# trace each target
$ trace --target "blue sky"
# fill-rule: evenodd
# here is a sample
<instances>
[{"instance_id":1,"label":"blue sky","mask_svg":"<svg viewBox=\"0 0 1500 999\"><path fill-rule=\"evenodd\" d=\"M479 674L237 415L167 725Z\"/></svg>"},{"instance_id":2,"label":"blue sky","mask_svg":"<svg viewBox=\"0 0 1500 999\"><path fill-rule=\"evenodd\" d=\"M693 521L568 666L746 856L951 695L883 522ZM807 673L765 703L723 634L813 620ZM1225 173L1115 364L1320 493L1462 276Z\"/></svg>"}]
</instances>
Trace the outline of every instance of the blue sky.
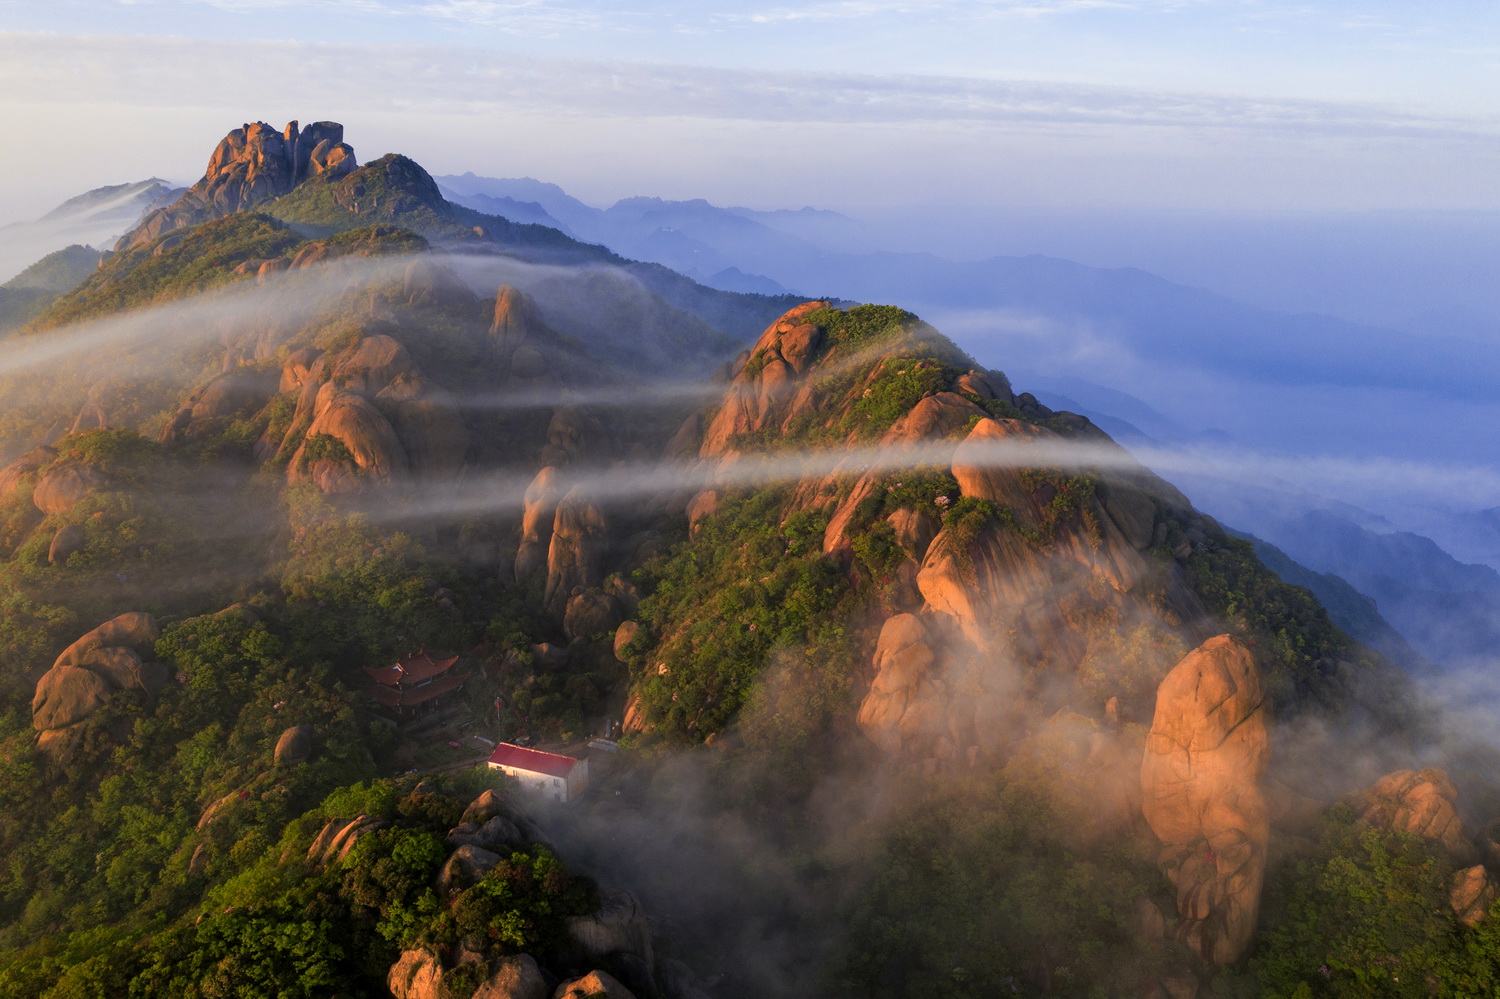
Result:
<instances>
[{"instance_id":1,"label":"blue sky","mask_svg":"<svg viewBox=\"0 0 1500 999\"><path fill-rule=\"evenodd\" d=\"M435 169L550 178L597 202L637 192L764 205L914 202L1224 208L1500 207L1494 176L1500 145L1500 5L1493 1L1416 4L1226 0L818 0L809 3L660 0L314 0L310 2L235 0L0 0L0 112L25 130L46 132L48 170L26 174L34 147L0 150L0 222L85 187L159 173L191 181L221 133L243 120L339 119L361 158L399 149Z\"/></svg>"}]
</instances>

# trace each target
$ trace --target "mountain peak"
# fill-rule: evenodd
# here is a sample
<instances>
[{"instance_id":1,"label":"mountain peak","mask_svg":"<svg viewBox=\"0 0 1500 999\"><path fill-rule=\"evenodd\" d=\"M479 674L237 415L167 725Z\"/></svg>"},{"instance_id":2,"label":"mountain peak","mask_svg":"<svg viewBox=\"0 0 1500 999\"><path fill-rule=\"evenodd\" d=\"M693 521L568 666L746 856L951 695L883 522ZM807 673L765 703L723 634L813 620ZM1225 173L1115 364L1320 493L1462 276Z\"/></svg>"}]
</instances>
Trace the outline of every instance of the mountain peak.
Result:
<instances>
[{"instance_id":1,"label":"mountain peak","mask_svg":"<svg viewBox=\"0 0 1500 999\"><path fill-rule=\"evenodd\" d=\"M229 132L213 151L204 176L177 201L146 216L139 226L121 238L115 249L126 249L149 241L170 230L249 209L284 195L307 179L320 176L339 177L352 172L357 165L353 149L343 141L343 126L333 121L314 122L303 129L294 120L278 131L264 122L247 123Z\"/></svg>"}]
</instances>

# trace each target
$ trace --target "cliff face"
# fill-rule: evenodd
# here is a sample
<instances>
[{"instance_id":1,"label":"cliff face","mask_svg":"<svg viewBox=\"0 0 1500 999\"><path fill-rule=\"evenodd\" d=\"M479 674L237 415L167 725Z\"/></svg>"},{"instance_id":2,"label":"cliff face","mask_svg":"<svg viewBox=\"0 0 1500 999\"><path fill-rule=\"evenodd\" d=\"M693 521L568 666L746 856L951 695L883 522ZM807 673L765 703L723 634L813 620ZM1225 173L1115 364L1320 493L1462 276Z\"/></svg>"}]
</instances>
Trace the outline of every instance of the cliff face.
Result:
<instances>
[{"instance_id":1,"label":"cliff face","mask_svg":"<svg viewBox=\"0 0 1500 999\"><path fill-rule=\"evenodd\" d=\"M332 122L316 122L301 130L295 120L279 132L263 122L247 124L230 132L218 145L210 158L205 175L174 203L151 212L116 244L117 251L150 242L168 231L249 209L282 196L308 178L319 176L340 177L353 171L357 165L352 147L343 142L343 125Z\"/></svg>"}]
</instances>

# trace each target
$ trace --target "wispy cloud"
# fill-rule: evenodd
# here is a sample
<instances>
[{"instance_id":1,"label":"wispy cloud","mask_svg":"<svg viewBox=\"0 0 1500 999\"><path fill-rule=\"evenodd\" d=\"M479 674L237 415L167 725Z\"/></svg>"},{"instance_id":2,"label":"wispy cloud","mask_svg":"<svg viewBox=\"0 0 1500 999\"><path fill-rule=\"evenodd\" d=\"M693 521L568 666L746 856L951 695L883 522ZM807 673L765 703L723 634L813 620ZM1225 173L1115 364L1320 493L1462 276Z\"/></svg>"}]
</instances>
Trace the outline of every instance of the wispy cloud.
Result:
<instances>
[{"instance_id":1,"label":"wispy cloud","mask_svg":"<svg viewBox=\"0 0 1500 999\"><path fill-rule=\"evenodd\" d=\"M871 75L742 69L538 58L477 48L224 41L154 37L0 33L0 90L13 100L97 102L105 92L122 101L168 106L193 106L224 98L202 82L220 76L225 65L255 65L261 102L331 104L354 109L488 112L515 109L647 118L668 117L744 121L875 124L941 122L1039 126L1216 129L1335 138L1441 137L1495 139L1500 129L1489 119L1430 116L1379 105L928 75ZM490 0L444 0L452 4Z\"/></svg>"}]
</instances>

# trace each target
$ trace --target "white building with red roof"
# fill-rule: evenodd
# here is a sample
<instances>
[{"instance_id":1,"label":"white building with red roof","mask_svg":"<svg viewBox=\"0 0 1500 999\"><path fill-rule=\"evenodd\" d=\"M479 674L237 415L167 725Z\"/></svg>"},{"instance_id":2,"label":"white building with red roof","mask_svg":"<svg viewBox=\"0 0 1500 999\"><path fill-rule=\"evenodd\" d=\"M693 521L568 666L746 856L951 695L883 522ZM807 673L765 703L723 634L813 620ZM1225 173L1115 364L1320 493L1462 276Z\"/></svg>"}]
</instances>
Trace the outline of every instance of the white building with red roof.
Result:
<instances>
[{"instance_id":1,"label":"white building with red roof","mask_svg":"<svg viewBox=\"0 0 1500 999\"><path fill-rule=\"evenodd\" d=\"M522 788L561 801L569 801L581 794L588 786L588 760L538 750L501 742L487 762L489 767L503 772L518 781Z\"/></svg>"}]
</instances>

